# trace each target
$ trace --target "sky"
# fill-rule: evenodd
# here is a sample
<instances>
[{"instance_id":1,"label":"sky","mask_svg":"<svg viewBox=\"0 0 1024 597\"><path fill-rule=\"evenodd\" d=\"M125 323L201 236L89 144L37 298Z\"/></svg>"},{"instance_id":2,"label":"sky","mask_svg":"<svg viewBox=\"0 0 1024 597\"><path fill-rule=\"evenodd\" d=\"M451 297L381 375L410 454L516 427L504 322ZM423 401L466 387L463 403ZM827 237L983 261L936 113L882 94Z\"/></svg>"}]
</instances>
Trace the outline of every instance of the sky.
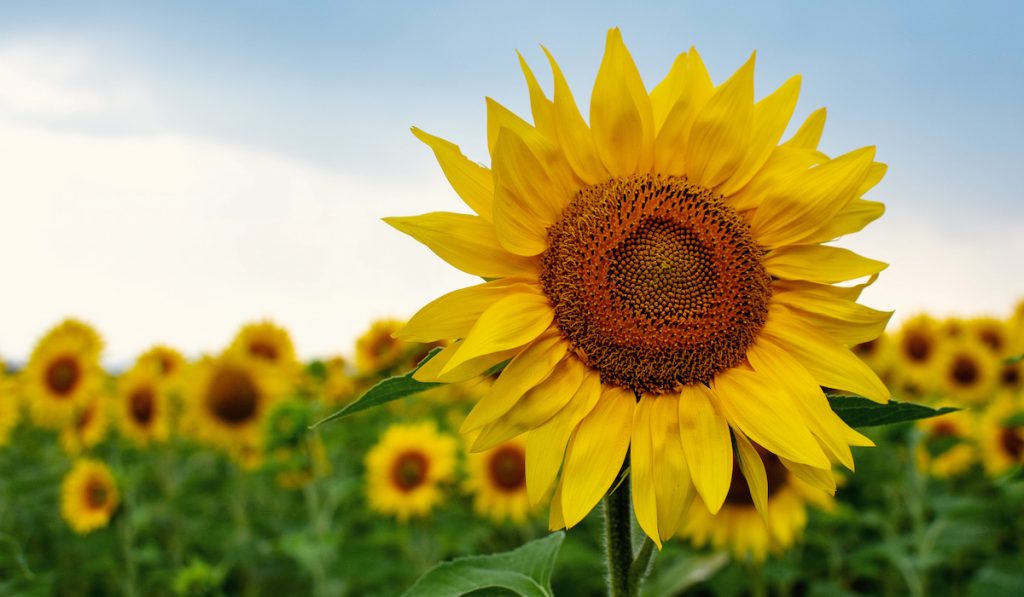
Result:
<instances>
[{"instance_id":1,"label":"sky","mask_svg":"<svg viewBox=\"0 0 1024 597\"><path fill-rule=\"evenodd\" d=\"M289 329L302 357L350 354L354 340L375 317L408 317L431 298L474 282L380 220L383 216L464 210L428 151L408 131L412 124L451 140L476 160L487 163L484 97L492 97L522 115L530 110L515 51L520 50L550 91L541 43L555 53L581 105L587 104L609 26L619 26L648 86L654 86L679 52L696 45L716 82L722 82L756 49L758 98L799 72L804 78L794 124L819 106L830 110L822 148L831 155L874 144L890 173L868 197L888 204L884 218L840 244L892 264L862 297L869 306L896 310L895 323L923 310L939 315L1006 314L1024 293L1024 120L1019 111L1024 88L1024 61L1016 41L1024 27L1024 3L637 2L289 2L43 3L0 1L0 255L4 276L0 292L0 358L22 362L44 330L68 315L93 323L107 339L106 362L119 366L156 341L177 346L192 356L221 349L244 322L268 317Z\"/></svg>"}]
</instances>

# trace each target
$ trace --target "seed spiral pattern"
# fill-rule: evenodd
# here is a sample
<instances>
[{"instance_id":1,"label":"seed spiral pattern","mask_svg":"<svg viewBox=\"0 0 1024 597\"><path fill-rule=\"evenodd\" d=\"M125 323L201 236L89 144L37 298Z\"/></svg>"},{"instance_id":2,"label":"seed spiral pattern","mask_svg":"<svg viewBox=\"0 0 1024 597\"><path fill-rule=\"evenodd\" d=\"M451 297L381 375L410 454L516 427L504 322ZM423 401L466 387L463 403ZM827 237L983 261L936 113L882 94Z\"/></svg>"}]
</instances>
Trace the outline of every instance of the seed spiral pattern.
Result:
<instances>
[{"instance_id":1,"label":"seed spiral pattern","mask_svg":"<svg viewBox=\"0 0 1024 597\"><path fill-rule=\"evenodd\" d=\"M559 220L548 229L549 247L544 254L541 283L555 310L555 321L577 355L600 374L603 381L639 392L669 393L692 383L707 383L717 374L740 363L766 321L772 281L762 265L763 250L757 245L746 222L716 195L681 178L652 175L637 175L607 181L581 190L564 210Z\"/></svg>"}]
</instances>

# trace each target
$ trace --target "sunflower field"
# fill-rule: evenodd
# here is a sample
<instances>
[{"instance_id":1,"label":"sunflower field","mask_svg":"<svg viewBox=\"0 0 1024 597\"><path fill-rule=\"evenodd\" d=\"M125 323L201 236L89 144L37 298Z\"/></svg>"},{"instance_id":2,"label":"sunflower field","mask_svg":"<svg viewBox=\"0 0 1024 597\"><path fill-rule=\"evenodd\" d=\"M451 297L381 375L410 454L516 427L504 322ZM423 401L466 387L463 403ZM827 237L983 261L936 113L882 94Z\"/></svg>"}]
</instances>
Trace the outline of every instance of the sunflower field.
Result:
<instances>
[{"instance_id":1,"label":"sunflower field","mask_svg":"<svg viewBox=\"0 0 1024 597\"><path fill-rule=\"evenodd\" d=\"M900 315L860 303L888 264L832 244L880 219L886 208L872 193L888 172L871 145L830 157L819 147L827 112L819 108L789 128L803 80L795 75L755 102L755 54L716 85L696 48L681 52L659 84L646 86L618 28L609 29L586 120L558 63L545 48L554 89L550 98L520 55L532 122L487 98L488 167L472 160L450 141L413 127L470 213L432 212L383 220L471 278L472 284L437 297L417 297L422 307L408 318L372 321L347 353L303 360L288 329L269 319L247 323L212 354L188 355L166 344L152 346L121 370L106 368L103 333L85 320L69 318L44 331L29 355L10 355L0 371L0 595L252 596L645 595L1024 595L1024 300L995 315Z\"/></svg>"}]
</instances>

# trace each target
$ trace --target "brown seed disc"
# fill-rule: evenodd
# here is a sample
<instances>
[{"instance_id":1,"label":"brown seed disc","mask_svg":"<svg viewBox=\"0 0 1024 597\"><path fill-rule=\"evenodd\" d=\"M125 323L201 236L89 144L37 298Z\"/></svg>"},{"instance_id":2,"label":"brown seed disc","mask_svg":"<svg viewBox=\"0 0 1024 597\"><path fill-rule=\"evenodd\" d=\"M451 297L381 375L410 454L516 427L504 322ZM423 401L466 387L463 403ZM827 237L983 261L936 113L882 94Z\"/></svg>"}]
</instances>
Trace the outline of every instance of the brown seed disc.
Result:
<instances>
[{"instance_id":1,"label":"brown seed disc","mask_svg":"<svg viewBox=\"0 0 1024 597\"><path fill-rule=\"evenodd\" d=\"M223 422L232 425L240 425L249 421L255 416L259 405L260 395L258 387L248 372L241 368L231 365L225 365L218 368L213 374L208 391L208 406L213 415Z\"/></svg>"},{"instance_id":2,"label":"brown seed disc","mask_svg":"<svg viewBox=\"0 0 1024 597\"><path fill-rule=\"evenodd\" d=\"M747 224L713 192L687 183L685 179L655 175L638 175L613 180L581 190L549 229L549 247L543 256L542 285L554 307L556 323L579 357L601 374L602 381L626 387L636 392L673 392L685 385L708 382L717 374L740 363L766 321L772 282L762 263L763 251L754 240Z\"/></svg>"},{"instance_id":3,"label":"brown seed disc","mask_svg":"<svg viewBox=\"0 0 1024 597\"><path fill-rule=\"evenodd\" d=\"M47 368L45 374L45 380L47 386L51 392L62 398L71 394L76 386L81 376L81 368L76 358L72 356L62 356L51 362Z\"/></svg>"},{"instance_id":4,"label":"brown seed disc","mask_svg":"<svg viewBox=\"0 0 1024 597\"><path fill-rule=\"evenodd\" d=\"M400 454L395 460L390 471L392 482L398 489L404 492L409 492L426 482L429 465L429 460L421 451L410 450Z\"/></svg>"},{"instance_id":5,"label":"brown seed disc","mask_svg":"<svg viewBox=\"0 0 1024 597\"><path fill-rule=\"evenodd\" d=\"M980 367L972 355L964 353L955 355L949 371L950 380L959 387L968 388L973 386L978 380L981 374Z\"/></svg>"},{"instance_id":6,"label":"brown seed disc","mask_svg":"<svg viewBox=\"0 0 1024 597\"><path fill-rule=\"evenodd\" d=\"M139 424L145 426L152 420L155 408L155 392L153 388L149 386L142 386L137 388L130 394L129 401L130 412L134 420Z\"/></svg>"},{"instance_id":7,"label":"brown seed disc","mask_svg":"<svg viewBox=\"0 0 1024 597\"><path fill-rule=\"evenodd\" d=\"M525 454L519 446L507 445L494 450L488 462L488 471L495 486L506 492L514 492L525 487Z\"/></svg>"}]
</instances>

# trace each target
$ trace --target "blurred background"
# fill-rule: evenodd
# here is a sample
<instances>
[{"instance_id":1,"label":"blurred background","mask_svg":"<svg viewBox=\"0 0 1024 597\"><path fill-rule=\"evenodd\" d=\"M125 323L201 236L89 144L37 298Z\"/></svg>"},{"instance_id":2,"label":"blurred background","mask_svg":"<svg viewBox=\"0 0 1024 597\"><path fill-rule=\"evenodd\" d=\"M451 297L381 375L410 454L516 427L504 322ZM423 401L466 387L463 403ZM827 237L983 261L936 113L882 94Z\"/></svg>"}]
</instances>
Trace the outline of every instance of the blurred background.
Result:
<instances>
[{"instance_id":1,"label":"blurred background","mask_svg":"<svg viewBox=\"0 0 1024 597\"><path fill-rule=\"evenodd\" d=\"M447 386L308 431L380 380L409 370L434 347L396 342L390 333L429 299L474 281L380 221L381 216L465 210L427 149L408 132L412 124L459 144L467 155L486 164L485 96L528 115L528 100L515 52L519 49L550 91L541 43L558 58L580 104L586 105L609 27L619 26L649 88L662 78L677 53L696 45L717 84L756 50L758 97L799 72L804 80L794 124L822 105L830 114L821 149L832 155L874 144L889 173L868 198L886 203L887 215L842 245L891 264L861 302L896 313L885 338L853 348L890 385L896 398L965 409L953 416L863 431L880 446L855 450L857 473L844 472L835 499L785 472L773 499L773 527L741 500L714 522L694 510L685 529L657 558L646 594L1024 595L1024 363L1024 282L1023 119L1024 60L1018 49L1024 6L1016 2L947 3L669 2L618 3L324 2L33 3L0 2L0 255L5 276L0 310L0 595L397 595L442 558L505 551L546 535L547 509L525 501L522 445L515 441L474 457L454 432L491 380ZM555 566L554 594L602 594L601 518L591 517L569 533Z\"/></svg>"}]
</instances>

